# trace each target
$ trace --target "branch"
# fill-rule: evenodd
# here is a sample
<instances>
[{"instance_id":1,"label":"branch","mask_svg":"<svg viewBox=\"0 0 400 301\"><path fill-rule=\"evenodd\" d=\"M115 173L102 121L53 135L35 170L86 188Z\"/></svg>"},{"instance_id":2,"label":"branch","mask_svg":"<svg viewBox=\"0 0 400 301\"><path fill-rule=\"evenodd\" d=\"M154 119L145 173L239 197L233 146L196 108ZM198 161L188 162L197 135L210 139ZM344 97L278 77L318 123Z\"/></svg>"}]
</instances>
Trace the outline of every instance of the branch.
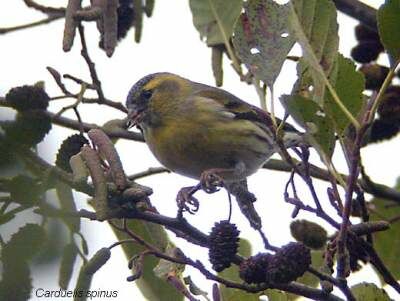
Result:
<instances>
[{"instance_id":1,"label":"branch","mask_svg":"<svg viewBox=\"0 0 400 301\"><path fill-rule=\"evenodd\" d=\"M362 179L357 182L364 191L377 197L386 199L391 200L397 203L400 203L400 192L394 189L382 184L376 183ZM292 172L291 166L285 162L281 160L271 159L263 165L263 168L278 171ZM310 175L315 178L325 181L330 181L329 172L310 163ZM348 175L340 174L341 177L345 180L347 180Z\"/></svg>"},{"instance_id":2,"label":"branch","mask_svg":"<svg viewBox=\"0 0 400 301\"><path fill-rule=\"evenodd\" d=\"M376 9L373 8L365 4L360 1L354 0L333 0L338 10L351 17L357 20L368 27L376 32L378 31L377 27L376 14Z\"/></svg>"},{"instance_id":3,"label":"branch","mask_svg":"<svg viewBox=\"0 0 400 301\"><path fill-rule=\"evenodd\" d=\"M137 180L137 179L153 175L163 173L170 173L171 171L163 167L151 167L146 170L132 175L128 176L128 179L134 181L132 180Z\"/></svg>"},{"instance_id":4,"label":"branch","mask_svg":"<svg viewBox=\"0 0 400 301\"><path fill-rule=\"evenodd\" d=\"M35 2L36 1L30 0L23 0L25 4L27 7L35 9L43 13L50 15L59 15L64 16L65 14L66 9L63 7L56 8L54 7L45 6Z\"/></svg>"},{"instance_id":5,"label":"branch","mask_svg":"<svg viewBox=\"0 0 400 301\"><path fill-rule=\"evenodd\" d=\"M83 123L79 123L78 121L64 117L60 116L56 116L56 114L51 112L46 111L45 114L52 118L52 123L68 128L80 131L81 127L87 133L90 129L102 128L101 126L95 124L82 122ZM132 132L121 128L105 129L103 127L103 131L111 138L119 138L136 141L142 142L144 141L143 136L139 133Z\"/></svg>"},{"instance_id":6,"label":"branch","mask_svg":"<svg viewBox=\"0 0 400 301\"><path fill-rule=\"evenodd\" d=\"M105 99L95 98L90 98L82 97L82 103L94 103L108 106L119 110L122 112L127 113L127 109L122 103L114 101L104 98ZM49 72L62 92L68 97L77 98L80 94L75 94L69 91L66 87L63 82L60 74L57 70L49 66L45 68L49 71ZM75 77L68 74L66 74L62 77L70 79L74 81L79 84L86 83L88 86L88 88L96 90L97 89L95 85L84 81L81 79Z\"/></svg>"},{"instance_id":7,"label":"branch","mask_svg":"<svg viewBox=\"0 0 400 301\"><path fill-rule=\"evenodd\" d=\"M78 27L81 43L82 48L81 50L81 54L85 61L89 69L90 74L93 82L93 84L96 88L96 91L98 95L100 102L104 102L105 98L101 85L101 82L98 77L94 62L91 59L89 55L86 43L84 28L82 24L79 24Z\"/></svg>"}]
</instances>

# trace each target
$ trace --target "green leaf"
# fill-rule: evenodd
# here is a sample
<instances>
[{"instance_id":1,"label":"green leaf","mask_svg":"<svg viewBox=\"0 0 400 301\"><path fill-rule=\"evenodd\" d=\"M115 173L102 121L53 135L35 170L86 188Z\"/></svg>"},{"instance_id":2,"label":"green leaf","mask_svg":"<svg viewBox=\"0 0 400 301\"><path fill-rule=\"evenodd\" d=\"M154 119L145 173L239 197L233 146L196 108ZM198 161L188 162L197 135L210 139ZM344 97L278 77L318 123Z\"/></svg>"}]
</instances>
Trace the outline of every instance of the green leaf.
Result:
<instances>
[{"instance_id":1,"label":"green leaf","mask_svg":"<svg viewBox=\"0 0 400 301\"><path fill-rule=\"evenodd\" d=\"M23 260L18 262L11 260L7 256L6 258L2 258L3 264L2 279L0 283L0 300L25 301L30 299L32 287L32 280L30 274L30 270L28 264Z\"/></svg>"},{"instance_id":2,"label":"green leaf","mask_svg":"<svg viewBox=\"0 0 400 301\"><path fill-rule=\"evenodd\" d=\"M374 242L374 247L384 263L396 279L400 279L400 222L392 223L389 229L385 231L377 232L373 234ZM400 215L400 207L396 206L386 206L394 203L378 198L374 198L370 203L374 210L371 210L370 217L372 221L385 219L389 220ZM396 190L400 190L400 179L396 186ZM379 273L377 274L381 277Z\"/></svg>"},{"instance_id":3,"label":"green leaf","mask_svg":"<svg viewBox=\"0 0 400 301\"><path fill-rule=\"evenodd\" d=\"M289 4L290 9L289 18L289 31L301 46L303 50L303 57L316 73L316 78L319 82L318 76L328 74L332 68L336 57L339 42L338 31L338 25L336 19L337 15L335 6L331 0L296 0Z\"/></svg>"},{"instance_id":4,"label":"green leaf","mask_svg":"<svg viewBox=\"0 0 400 301\"><path fill-rule=\"evenodd\" d=\"M313 146L318 150L320 154L331 157L333 153L335 144L335 138L332 123L318 104L311 100L298 95L291 96L289 95L283 95L281 98L281 102L287 111L294 119L297 122L306 130L306 137Z\"/></svg>"},{"instance_id":5,"label":"green leaf","mask_svg":"<svg viewBox=\"0 0 400 301\"><path fill-rule=\"evenodd\" d=\"M193 21L194 25L199 32L201 37L205 37L207 45L211 46L228 43L233 31L234 25L241 12L242 6L242 0L190 0L189 2L191 11L193 16Z\"/></svg>"},{"instance_id":6,"label":"green leaf","mask_svg":"<svg viewBox=\"0 0 400 301\"><path fill-rule=\"evenodd\" d=\"M43 191L42 187L39 182L35 179L26 175L18 175L10 179L6 184L6 189L10 192L10 196L13 201L24 206L30 207L36 204L39 200Z\"/></svg>"},{"instance_id":7,"label":"green leaf","mask_svg":"<svg viewBox=\"0 0 400 301\"><path fill-rule=\"evenodd\" d=\"M289 301L290 299L287 293L284 292L276 289L267 289L264 294L267 296L268 296L268 301Z\"/></svg>"},{"instance_id":8,"label":"green leaf","mask_svg":"<svg viewBox=\"0 0 400 301\"><path fill-rule=\"evenodd\" d=\"M234 46L238 56L245 64L248 69L259 79L263 80L268 86L272 86L280 72L287 55L294 44L294 39L288 33L288 16L289 10L287 5L280 5L271 0L250 0L244 4L245 11L241 14L240 18L235 27L233 41Z\"/></svg>"},{"instance_id":9,"label":"green leaf","mask_svg":"<svg viewBox=\"0 0 400 301\"><path fill-rule=\"evenodd\" d=\"M73 272L74 264L76 260L77 254L78 256L78 251L77 247L74 243L70 243L65 246L64 249L61 262L59 273L59 285L62 289L66 290L71 279Z\"/></svg>"},{"instance_id":10,"label":"green leaf","mask_svg":"<svg viewBox=\"0 0 400 301\"><path fill-rule=\"evenodd\" d=\"M368 301L392 301L384 290L376 286L375 284L363 282L358 284L351 287L351 290L357 300Z\"/></svg>"},{"instance_id":11,"label":"green leaf","mask_svg":"<svg viewBox=\"0 0 400 301\"><path fill-rule=\"evenodd\" d=\"M57 181L56 186L56 192L60 203L61 209L66 211L67 212L73 212L77 211L77 210L71 187L64 183L60 181ZM70 218L66 217L68 218L63 218L63 220L71 232L79 232L80 230L80 219L78 218Z\"/></svg>"},{"instance_id":12,"label":"green leaf","mask_svg":"<svg viewBox=\"0 0 400 301\"><path fill-rule=\"evenodd\" d=\"M381 40L385 48L393 59L396 62L400 57L400 0L387 0L379 9L377 15L378 27Z\"/></svg>"},{"instance_id":13,"label":"green leaf","mask_svg":"<svg viewBox=\"0 0 400 301\"><path fill-rule=\"evenodd\" d=\"M222 298L222 300L231 301L239 301L243 300L248 301L259 301L259 294L252 294L244 292L243 290L228 288L221 284L219 287ZM217 274L221 277L232 281L239 282L243 282L239 277L239 266L234 265ZM249 257L251 254L251 245L249 241L245 239L240 239L239 246L239 254L245 257Z\"/></svg>"},{"instance_id":14,"label":"green leaf","mask_svg":"<svg viewBox=\"0 0 400 301\"><path fill-rule=\"evenodd\" d=\"M353 116L357 117L364 104L363 95L362 93L365 86L365 80L363 74L360 72L356 71L356 67L352 60L344 57L340 54L337 55L337 66L330 75L329 79L338 96L343 104ZM333 99L331 93L326 92L325 111L332 119L339 134L342 134L350 122L341 109Z\"/></svg>"},{"instance_id":15,"label":"green leaf","mask_svg":"<svg viewBox=\"0 0 400 301\"><path fill-rule=\"evenodd\" d=\"M2 257L4 256L17 262L22 261L28 261L32 259L35 255L39 253L46 239L46 233L42 227L36 224L27 224L20 228L17 233L14 233L8 243L3 247L2 252ZM26 251L29 250L29 252Z\"/></svg>"},{"instance_id":16,"label":"green leaf","mask_svg":"<svg viewBox=\"0 0 400 301\"><path fill-rule=\"evenodd\" d=\"M17 233L13 234L10 239L1 250L1 258L3 266L2 276L2 280L0 283L0 300L7 300L24 301L29 299L32 286L28 263L40 250L46 238L44 229L36 224L26 224L25 226L20 228Z\"/></svg>"},{"instance_id":17,"label":"green leaf","mask_svg":"<svg viewBox=\"0 0 400 301\"><path fill-rule=\"evenodd\" d=\"M159 262L159 259L155 258L152 256L147 256L144 260L143 274L139 279L135 280L135 283L141 291L145 298L149 300L159 301L164 300L174 300L178 301L183 300L183 296L164 280L156 276L153 270ZM161 251L165 251L169 242L167 234L163 227L143 221L135 220L129 220L127 223L129 229L130 229L146 241L155 246ZM129 259L145 250L143 247L137 244L123 244L121 245L128 260ZM119 240L130 239L126 234L112 228L115 234Z\"/></svg>"}]
</instances>

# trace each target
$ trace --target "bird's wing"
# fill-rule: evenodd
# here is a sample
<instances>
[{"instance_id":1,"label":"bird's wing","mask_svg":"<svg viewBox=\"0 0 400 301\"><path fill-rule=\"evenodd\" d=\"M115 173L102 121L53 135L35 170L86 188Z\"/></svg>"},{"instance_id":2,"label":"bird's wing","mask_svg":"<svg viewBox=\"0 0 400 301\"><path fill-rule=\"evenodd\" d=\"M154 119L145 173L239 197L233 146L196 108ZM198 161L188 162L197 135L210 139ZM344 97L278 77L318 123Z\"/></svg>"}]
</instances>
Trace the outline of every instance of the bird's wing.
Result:
<instances>
[{"instance_id":1,"label":"bird's wing","mask_svg":"<svg viewBox=\"0 0 400 301\"><path fill-rule=\"evenodd\" d=\"M263 110L244 101L230 93L221 89L212 87L210 86L202 85L199 89L193 93L193 96L197 96L206 98L211 99L223 106L226 110L234 115L236 119L242 119L257 122L271 128L273 124L271 116ZM287 123L285 123L283 127L284 130L294 132L298 132L294 127ZM278 124L282 121L276 117Z\"/></svg>"}]
</instances>

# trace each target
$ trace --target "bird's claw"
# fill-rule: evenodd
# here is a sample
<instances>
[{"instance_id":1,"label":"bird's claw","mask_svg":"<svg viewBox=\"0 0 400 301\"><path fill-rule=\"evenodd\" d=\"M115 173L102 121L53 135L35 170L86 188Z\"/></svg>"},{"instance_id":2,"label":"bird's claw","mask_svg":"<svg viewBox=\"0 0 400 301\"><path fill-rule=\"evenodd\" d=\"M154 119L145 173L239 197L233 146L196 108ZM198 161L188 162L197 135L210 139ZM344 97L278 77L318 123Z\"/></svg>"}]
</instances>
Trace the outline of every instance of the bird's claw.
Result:
<instances>
[{"instance_id":1,"label":"bird's claw","mask_svg":"<svg viewBox=\"0 0 400 301\"><path fill-rule=\"evenodd\" d=\"M179 210L179 214L181 215L185 211L191 214L195 214L198 211L199 207L199 201L193 195L196 190L195 187L183 187L178 193L176 199Z\"/></svg>"},{"instance_id":2,"label":"bird's claw","mask_svg":"<svg viewBox=\"0 0 400 301\"><path fill-rule=\"evenodd\" d=\"M205 171L201 174L200 183L201 188L207 193L213 193L219 191L219 188L224 186L224 183L222 177L218 175L218 174L211 170L209 171Z\"/></svg>"}]
</instances>

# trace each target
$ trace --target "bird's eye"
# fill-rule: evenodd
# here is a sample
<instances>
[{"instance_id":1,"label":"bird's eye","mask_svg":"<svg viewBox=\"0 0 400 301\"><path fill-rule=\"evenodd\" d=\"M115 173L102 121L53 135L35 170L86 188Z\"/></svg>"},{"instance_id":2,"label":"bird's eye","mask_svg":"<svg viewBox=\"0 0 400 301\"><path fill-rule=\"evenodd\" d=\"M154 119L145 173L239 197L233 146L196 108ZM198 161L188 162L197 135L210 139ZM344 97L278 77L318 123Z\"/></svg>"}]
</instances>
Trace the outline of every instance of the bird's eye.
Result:
<instances>
[{"instance_id":1,"label":"bird's eye","mask_svg":"<svg viewBox=\"0 0 400 301\"><path fill-rule=\"evenodd\" d=\"M143 98L147 100L151 98L153 92L150 90L143 90L141 94L142 98Z\"/></svg>"}]
</instances>

